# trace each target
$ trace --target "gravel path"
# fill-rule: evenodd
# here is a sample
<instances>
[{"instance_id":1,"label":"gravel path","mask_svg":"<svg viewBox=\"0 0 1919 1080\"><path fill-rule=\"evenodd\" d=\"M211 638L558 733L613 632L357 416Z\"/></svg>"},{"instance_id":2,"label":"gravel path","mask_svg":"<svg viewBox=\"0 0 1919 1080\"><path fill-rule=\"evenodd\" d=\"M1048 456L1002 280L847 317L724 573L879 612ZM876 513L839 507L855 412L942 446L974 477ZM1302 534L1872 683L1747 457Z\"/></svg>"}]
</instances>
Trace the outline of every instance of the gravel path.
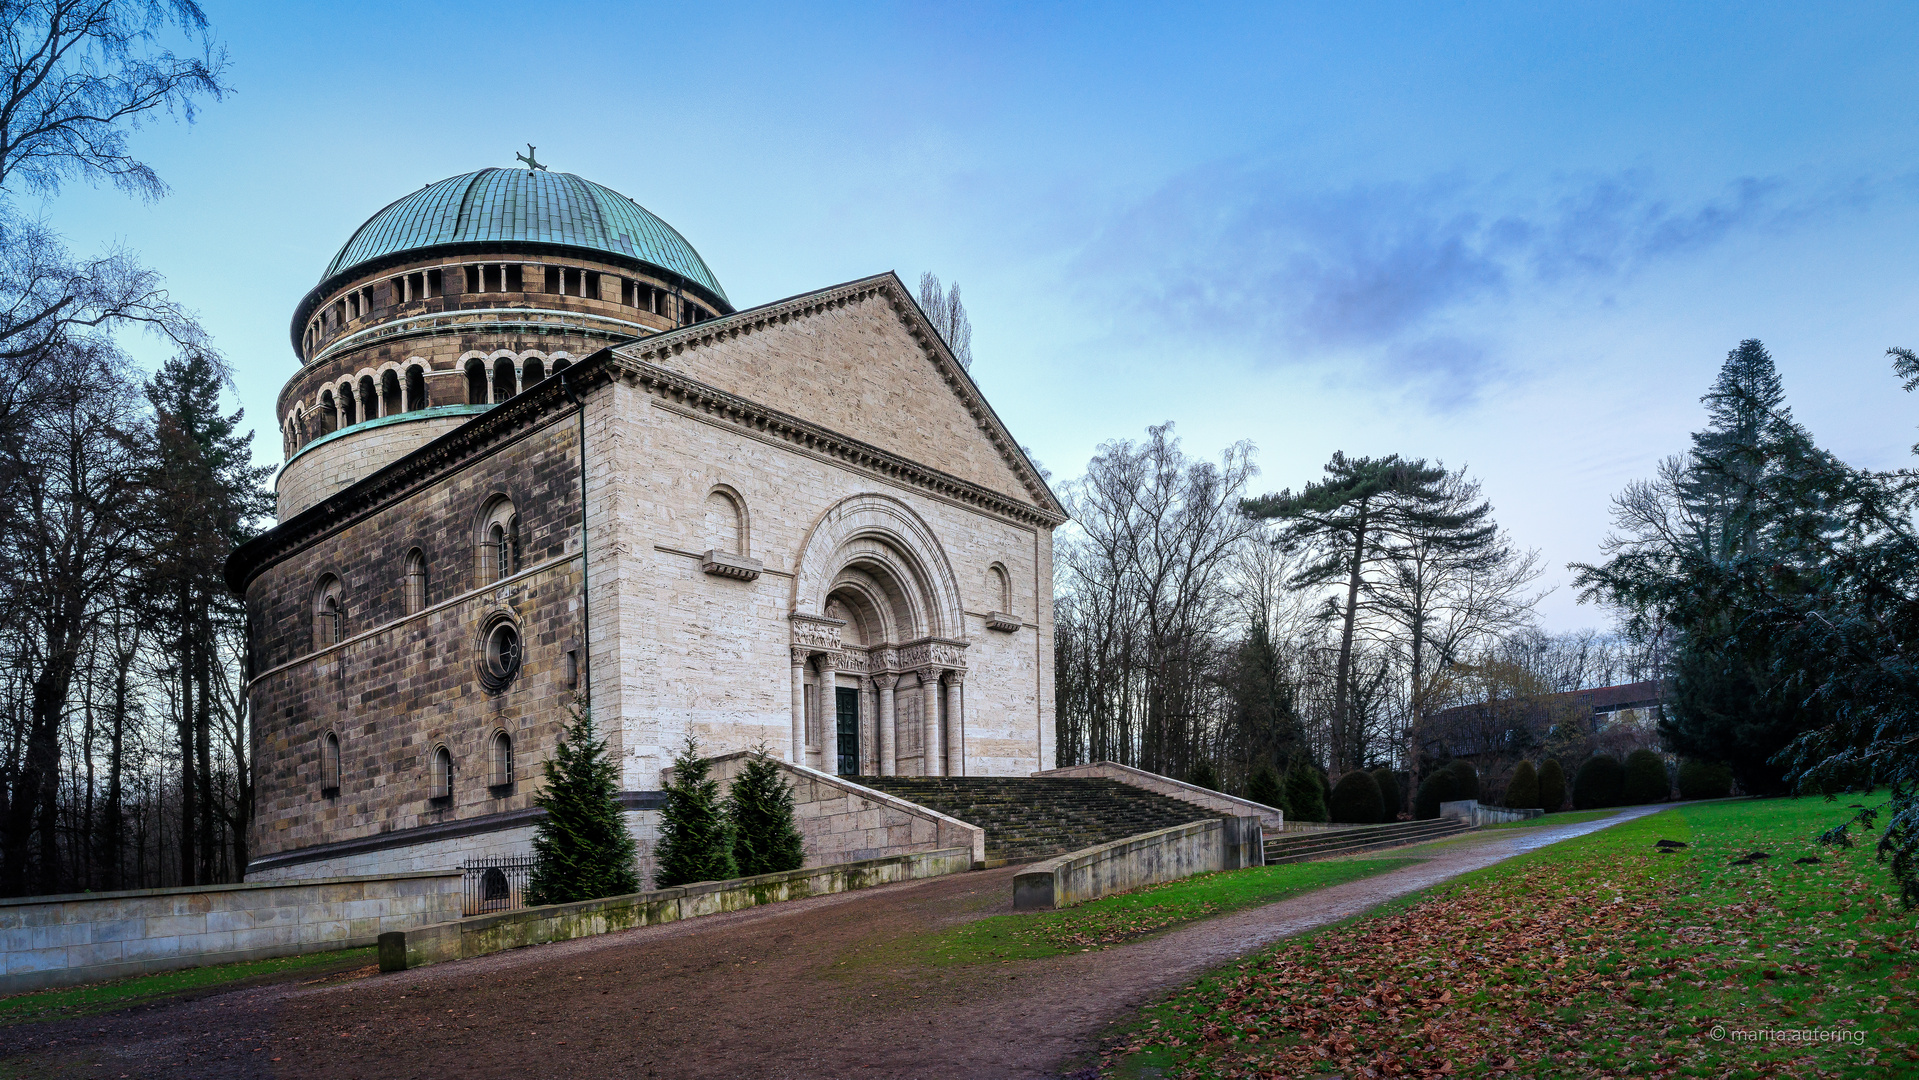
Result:
<instances>
[{"instance_id":1,"label":"gravel path","mask_svg":"<svg viewBox=\"0 0 1919 1080\"><path fill-rule=\"evenodd\" d=\"M506 1078L660 1077L681 1080L784 1078L1052 1078L1094 1049L1101 1031L1158 992L1280 939L1345 919L1387 901L1536 848L1653 812L1654 806L1572 825L1486 832L1419 853L1431 856L1399 870L1194 924L1107 951L995 966L904 968L883 959L888 942L1009 909L1013 867L799 901L330 985L278 985L95 1017L0 1029L0 1073L99 1077Z\"/></svg>"}]
</instances>

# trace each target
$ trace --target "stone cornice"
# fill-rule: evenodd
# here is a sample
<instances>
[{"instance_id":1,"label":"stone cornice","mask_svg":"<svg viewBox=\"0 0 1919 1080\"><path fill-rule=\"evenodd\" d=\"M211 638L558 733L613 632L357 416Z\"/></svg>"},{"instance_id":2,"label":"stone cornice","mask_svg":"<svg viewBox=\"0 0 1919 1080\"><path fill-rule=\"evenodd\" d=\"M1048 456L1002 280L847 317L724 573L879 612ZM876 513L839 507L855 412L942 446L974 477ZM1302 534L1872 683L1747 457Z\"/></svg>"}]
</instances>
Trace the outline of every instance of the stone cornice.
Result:
<instances>
[{"instance_id":1,"label":"stone cornice","mask_svg":"<svg viewBox=\"0 0 1919 1080\"><path fill-rule=\"evenodd\" d=\"M897 276L888 272L650 336L614 349L620 357L640 360L662 368L665 357L700 348L872 297L884 298L971 414L979 428L1026 487L1039 513L1032 523L1056 526L1068 519L1063 506L1015 440ZM834 438L853 445L851 440L826 431ZM904 459L895 459L920 469Z\"/></svg>"},{"instance_id":2,"label":"stone cornice","mask_svg":"<svg viewBox=\"0 0 1919 1080\"><path fill-rule=\"evenodd\" d=\"M874 473L1025 524L1052 528L1066 521L1065 514L1053 512L934 469L796 417L761 406L657 364L615 351L611 362L625 378L668 403L724 423Z\"/></svg>"},{"instance_id":3,"label":"stone cornice","mask_svg":"<svg viewBox=\"0 0 1919 1080\"><path fill-rule=\"evenodd\" d=\"M232 552L224 571L228 587L239 596L259 572L336 530L379 513L393 503L488 452L517 439L574 407L576 398L620 377L669 404L735 428L1024 524L1052 529L1067 520L1063 509L897 279L891 272L599 351L316 504ZM887 297L958 392L1040 504L1027 503L720 390L656 363L654 359L874 296Z\"/></svg>"}]
</instances>

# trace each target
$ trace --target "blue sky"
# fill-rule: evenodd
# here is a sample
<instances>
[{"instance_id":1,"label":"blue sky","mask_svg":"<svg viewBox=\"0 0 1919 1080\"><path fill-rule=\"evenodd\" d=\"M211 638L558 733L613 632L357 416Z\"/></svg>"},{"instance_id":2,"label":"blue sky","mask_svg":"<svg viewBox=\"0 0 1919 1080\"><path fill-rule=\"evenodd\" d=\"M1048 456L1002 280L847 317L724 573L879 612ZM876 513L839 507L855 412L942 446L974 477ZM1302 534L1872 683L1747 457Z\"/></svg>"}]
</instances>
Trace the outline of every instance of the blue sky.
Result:
<instances>
[{"instance_id":1,"label":"blue sky","mask_svg":"<svg viewBox=\"0 0 1919 1080\"><path fill-rule=\"evenodd\" d=\"M138 144L174 191L154 205L74 188L44 210L81 251L120 243L163 272L228 355L264 461L275 455L273 397L295 367L286 332L293 306L358 223L406 191L538 145L541 160L628 193L685 233L742 307L889 269L960 281L975 328L975 377L1013 430L1061 480L1076 475L1099 443L1171 419L1192 451L1209 454L1242 437L1257 443L1261 491L1310 482L1331 453L1420 455L1472 467L1520 544L1542 549L1557 583L1568 560L1595 558L1611 494L1684 445L1720 359L1744 337L1761 337L1776 355L1795 412L1829 447L1862 466L1905 464L1919 409L1890 376L1885 347L1919 344L1919 84L1910 76L1919 14L1895 5L1478 5L1034 6L938 5L682 8L595 3L205 4L232 61L233 96L205 107L196 125L153 125ZM1541 609L1556 630L1604 622L1561 587Z\"/></svg>"}]
</instances>

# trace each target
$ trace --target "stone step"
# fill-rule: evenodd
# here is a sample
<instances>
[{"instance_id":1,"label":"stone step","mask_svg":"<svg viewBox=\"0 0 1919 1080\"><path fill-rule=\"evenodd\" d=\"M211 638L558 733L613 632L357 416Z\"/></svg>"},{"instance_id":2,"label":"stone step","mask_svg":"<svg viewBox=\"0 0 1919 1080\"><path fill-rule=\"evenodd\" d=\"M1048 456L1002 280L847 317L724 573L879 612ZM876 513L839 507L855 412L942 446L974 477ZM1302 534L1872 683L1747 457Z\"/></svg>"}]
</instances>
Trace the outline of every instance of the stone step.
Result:
<instances>
[{"instance_id":1,"label":"stone step","mask_svg":"<svg viewBox=\"0 0 1919 1080\"><path fill-rule=\"evenodd\" d=\"M1219 815L1166 796L1099 778L975 778L861 777L859 782L985 829L988 865L1002 865L1076 850L1142 833Z\"/></svg>"},{"instance_id":2,"label":"stone step","mask_svg":"<svg viewBox=\"0 0 1919 1080\"><path fill-rule=\"evenodd\" d=\"M1274 865L1425 842L1470 831L1472 827L1453 819L1444 819L1439 821L1412 822L1395 825L1359 827L1316 833L1309 837L1289 837L1266 842L1265 863Z\"/></svg>"}]
</instances>

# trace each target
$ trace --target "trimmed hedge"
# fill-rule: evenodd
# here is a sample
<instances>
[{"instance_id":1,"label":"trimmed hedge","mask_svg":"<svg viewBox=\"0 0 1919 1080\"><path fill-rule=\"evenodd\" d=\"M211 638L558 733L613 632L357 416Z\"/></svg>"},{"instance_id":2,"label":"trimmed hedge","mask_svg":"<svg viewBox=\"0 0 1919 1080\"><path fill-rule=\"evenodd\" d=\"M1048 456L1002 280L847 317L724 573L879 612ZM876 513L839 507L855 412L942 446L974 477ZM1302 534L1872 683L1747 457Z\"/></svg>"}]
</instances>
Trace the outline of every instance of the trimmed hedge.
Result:
<instances>
[{"instance_id":1,"label":"trimmed hedge","mask_svg":"<svg viewBox=\"0 0 1919 1080\"><path fill-rule=\"evenodd\" d=\"M1576 773L1573 785L1573 800L1575 808L1581 810L1604 808L1621 805L1624 792L1625 772L1620 762L1609 755L1597 754L1588 759Z\"/></svg>"},{"instance_id":2,"label":"trimmed hedge","mask_svg":"<svg viewBox=\"0 0 1919 1080\"><path fill-rule=\"evenodd\" d=\"M1455 777L1454 794L1451 800L1479 800L1481 792L1480 779L1475 767L1464 759L1454 759L1447 768Z\"/></svg>"},{"instance_id":3,"label":"trimmed hedge","mask_svg":"<svg viewBox=\"0 0 1919 1080\"><path fill-rule=\"evenodd\" d=\"M1680 798L1687 800L1725 798L1730 796L1732 788L1732 775L1730 767L1724 763L1689 760L1680 765L1677 778Z\"/></svg>"},{"instance_id":4,"label":"trimmed hedge","mask_svg":"<svg viewBox=\"0 0 1919 1080\"><path fill-rule=\"evenodd\" d=\"M1628 755L1624 765L1623 803L1633 805L1666 801L1670 795L1670 786L1664 761L1657 753L1642 747Z\"/></svg>"},{"instance_id":5,"label":"trimmed hedge","mask_svg":"<svg viewBox=\"0 0 1919 1080\"><path fill-rule=\"evenodd\" d=\"M1438 818L1440 803L1457 800L1457 777L1450 769L1440 768L1429 775L1420 783L1415 797L1414 816L1415 820L1429 820Z\"/></svg>"},{"instance_id":6,"label":"trimmed hedge","mask_svg":"<svg viewBox=\"0 0 1919 1080\"><path fill-rule=\"evenodd\" d=\"M1537 773L1531 762L1522 759L1516 767L1507 787L1505 805L1514 809L1530 809L1539 807L1539 787Z\"/></svg>"},{"instance_id":7,"label":"trimmed hedge","mask_svg":"<svg viewBox=\"0 0 1919 1080\"><path fill-rule=\"evenodd\" d=\"M1547 813L1557 812L1563 809L1566 801L1566 786L1563 768L1557 759L1547 759L1540 767L1538 774L1538 806Z\"/></svg>"},{"instance_id":8,"label":"trimmed hedge","mask_svg":"<svg viewBox=\"0 0 1919 1080\"><path fill-rule=\"evenodd\" d=\"M1380 822L1383 817L1383 802L1379 788L1371 774L1362 770L1355 770L1342 777L1333 789L1330 798L1331 820L1338 823L1373 824Z\"/></svg>"},{"instance_id":9,"label":"trimmed hedge","mask_svg":"<svg viewBox=\"0 0 1919 1080\"><path fill-rule=\"evenodd\" d=\"M1382 821L1390 822L1397 820L1398 815L1404 808L1404 795L1398 775L1388 768L1381 767L1373 770L1371 774L1381 794L1383 816Z\"/></svg>"}]
</instances>

